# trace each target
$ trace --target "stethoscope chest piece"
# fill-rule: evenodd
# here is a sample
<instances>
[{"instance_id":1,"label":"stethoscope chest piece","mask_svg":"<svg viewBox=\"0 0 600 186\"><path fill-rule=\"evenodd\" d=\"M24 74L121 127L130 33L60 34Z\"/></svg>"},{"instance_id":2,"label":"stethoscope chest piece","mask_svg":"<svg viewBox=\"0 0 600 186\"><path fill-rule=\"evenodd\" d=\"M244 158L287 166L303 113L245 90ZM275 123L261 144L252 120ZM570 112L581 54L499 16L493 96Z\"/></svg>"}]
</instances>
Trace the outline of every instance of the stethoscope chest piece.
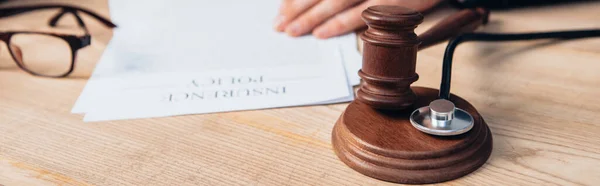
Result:
<instances>
[{"instance_id":1,"label":"stethoscope chest piece","mask_svg":"<svg viewBox=\"0 0 600 186\"><path fill-rule=\"evenodd\" d=\"M474 120L470 114L463 110L455 107L455 106L451 101L443 99L439 99L430 103L429 106L422 107L412 112L410 119L411 124L418 130L428 134L439 136L448 136L459 135L467 132L473 128Z\"/></svg>"}]
</instances>

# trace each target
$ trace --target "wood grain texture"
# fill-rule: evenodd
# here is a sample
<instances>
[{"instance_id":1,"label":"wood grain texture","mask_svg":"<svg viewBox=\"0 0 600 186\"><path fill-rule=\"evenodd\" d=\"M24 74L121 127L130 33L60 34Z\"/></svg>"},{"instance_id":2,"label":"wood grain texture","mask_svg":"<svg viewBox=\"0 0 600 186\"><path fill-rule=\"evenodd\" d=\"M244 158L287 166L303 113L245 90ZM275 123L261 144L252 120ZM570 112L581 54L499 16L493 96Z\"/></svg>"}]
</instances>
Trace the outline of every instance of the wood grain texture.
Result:
<instances>
[{"instance_id":1,"label":"wood grain texture","mask_svg":"<svg viewBox=\"0 0 600 186\"><path fill-rule=\"evenodd\" d=\"M112 33L89 18L84 17L94 37L91 46L79 52L75 75L83 78L53 79L34 77L14 67L14 62L6 60L5 45L0 45L0 184L7 186L18 185L395 185L362 175L338 160L331 147L331 130L336 120L348 105L342 104L249 111L95 123L83 123L81 115L70 114L71 109ZM597 185L600 181L600 123L598 119L600 112L600 74L600 38L559 42L551 40L495 44L491 43L466 43L459 48L455 55L452 92L471 102L485 119L494 135L494 149L488 162L481 168L466 176L441 185ZM489 24L481 29L487 32L514 32L541 31L571 28L599 28L600 1L565 5L492 12ZM415 68L421 79L412 85L437 88L440 80L442 57L445 45L441 44L420 51ZM0 20L0 29L51 30L43 23L56 12L49 11ZM455 10L445 9L427 16L416 32L421 33ZM104 15L108 15L106 0L90 1L66 1L96 10ZM65 17L59 24L67 26L58 31L77 33L76 24ZM36 3L32 0L13 2Z\"/></svg>"}]
</instances>

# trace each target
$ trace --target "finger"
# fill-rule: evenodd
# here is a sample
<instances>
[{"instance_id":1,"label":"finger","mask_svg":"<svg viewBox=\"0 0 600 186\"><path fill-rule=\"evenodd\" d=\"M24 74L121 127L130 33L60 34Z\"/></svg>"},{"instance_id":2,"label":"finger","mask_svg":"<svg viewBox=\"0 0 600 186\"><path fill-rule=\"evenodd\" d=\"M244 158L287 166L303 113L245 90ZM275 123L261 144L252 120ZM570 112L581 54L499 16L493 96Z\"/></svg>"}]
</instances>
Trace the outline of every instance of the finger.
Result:
<instances>
[{"instance_id":1,"label":"finger","mask_svg":"<svg viewBox=\"0 0 600 186\"><path fill-rule=\"evenodd\" d=\"M395 5L410 8L422 13L427 13L432 9L442 3L445 0L417 0L419 1L411 0L380 0L382 5Z\"/></svg>"},{"instance_id":2,"label":"finger","mask_svg":"<svg viewBox=\"0 0 600 186\"><path fill-rule=\"evenodd\" d=\"M278 16L275 19L274 27L276 31L282 32L284 31L287 25L299 15L307 10L311 7L313 6L321 0L284 0L281 5L280 7Z\"/></svg>"},{"instance_id":3,"label":"finger","mask_svg":"<svg viewBox=\"0 0 600 186\"><path fill-rule=\"evenodd\" d=\"M299 16L288 25L285 30L286 33L291 36L298 36L303 35L309 32L315 28L315 27L334 15L363 0L325 0L320 2L312 7L307 11Z\"/></svg>"},{"instance_id":4,"label":"finger","mask_svg":"<svg viewBox=\"0 0 600 186\"><path fill-rule=\"evenodd\" d=\"M409 0L374 0L365 2L334 17L330 19L318 27L313 31L313 35L314 35L318 38L324 39L344 34L352 31L358 28L366 26L361 17L362 12L367 8L371 6L378 5L394 5L408 7L416 10L421 12L429 10L441 3L444 0L423 0L419 1Z\"/></svg>"},{"instance_id":5,"label":"finger","mask_svg":"<svg viewBox=\"0 0 600 186\"><path fill-rule=\"evenodd\" d=\"M361 16L362 11L368 7L380 2L376 1L367 1L362 3L357 6L340 13L326 21L326 22L319 26L313 31L313 35L318 38L324 39L343 34L365 25L364 21L362 21Z\"/></svg>"}]
</instances>

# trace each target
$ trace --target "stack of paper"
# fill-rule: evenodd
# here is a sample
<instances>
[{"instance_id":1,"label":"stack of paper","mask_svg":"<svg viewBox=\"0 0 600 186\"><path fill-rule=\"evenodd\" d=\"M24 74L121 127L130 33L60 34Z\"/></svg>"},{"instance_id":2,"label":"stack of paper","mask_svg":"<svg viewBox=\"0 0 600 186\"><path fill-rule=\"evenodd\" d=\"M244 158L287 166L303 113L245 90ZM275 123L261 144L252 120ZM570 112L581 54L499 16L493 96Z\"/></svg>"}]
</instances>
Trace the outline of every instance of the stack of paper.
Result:
<instances>
[{"instance_id":1,"label":"stack of paper","mask_svg":"<svg viewBox=\"0 0 600 186\"><path fill-rule=\"evenodd\" d=\"M272 20L276 16L280 0L249 1L245 0L154 1L142 0L115 1L109 1L111 17L118 27L95 70L74 107L72 113L85 113L84 121L95 121L142 118L280 107L345 102L353 99L352 86L359 83L357 72L360 67L360 57L356 49L356 37L352 34L327 40L319 40L311 37L292 38L272 30Z\"/></svg>"}]
</instances>

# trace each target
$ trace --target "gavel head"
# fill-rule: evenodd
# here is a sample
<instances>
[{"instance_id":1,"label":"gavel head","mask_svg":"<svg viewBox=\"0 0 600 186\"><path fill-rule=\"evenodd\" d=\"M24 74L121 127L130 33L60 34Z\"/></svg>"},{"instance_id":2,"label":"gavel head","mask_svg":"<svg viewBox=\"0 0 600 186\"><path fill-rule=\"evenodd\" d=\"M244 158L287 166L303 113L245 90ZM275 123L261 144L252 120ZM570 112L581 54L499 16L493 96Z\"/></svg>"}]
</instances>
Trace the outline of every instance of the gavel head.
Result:
<instances>
[{"instance_id":1,"label":"gavel head","mask_svg":"<svg viewBox=\"0 0 600 186\"><path fill-rule=\"evenodd\" d=\"M417 53L420 42L414 31L418 24L422 23L424 17L419 12L406 8L395 6L388 6L383 5L370 7L362 13L362 17L369 27L367 31L360 36L364 42L363 51L363 64L359 74L363 81L357 93L357 100L377 109L397 109L399 110L409 108L417 99L415 93L410 89L410 85L418 79L418 75L415 71Z\"/></svg>"}]
</instances>

